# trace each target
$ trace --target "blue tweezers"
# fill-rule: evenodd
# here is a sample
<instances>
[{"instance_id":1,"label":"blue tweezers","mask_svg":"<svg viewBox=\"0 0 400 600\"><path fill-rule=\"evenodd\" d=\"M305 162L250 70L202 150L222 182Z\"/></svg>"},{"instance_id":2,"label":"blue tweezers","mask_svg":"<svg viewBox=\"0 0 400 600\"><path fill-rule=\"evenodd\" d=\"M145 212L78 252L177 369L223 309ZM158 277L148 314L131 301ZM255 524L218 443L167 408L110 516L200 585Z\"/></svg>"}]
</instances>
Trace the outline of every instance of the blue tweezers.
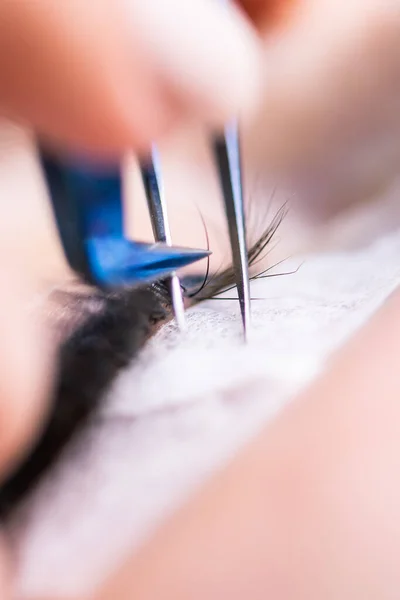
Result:
<instances>
[{"instance_id":1,"label":"blue tweezers","mask_svg":"<svg viewBox=\"0 0 400 600\"><path fill-rule=\"evenodd\" d=\"M180 268L202 259L208 255L209 251L172 246L162 185L160 163L157 151L154 147L148 160L141 163L141 171L155 239L155 243L143 243L127 239L124 234L122 177L120 168L102 168L65 160L39 146L39 154L65 255L70 266L84 281L101 288L112 289L137 286L168 278L175 316L180 327L185 327L182 290L176 271ZM233 125L226 127L224 134L213 141L213 151L223 193L239 299L245 335L250 321L250 300L239 142L237 127Z\"/></svg>"}]
</instances>

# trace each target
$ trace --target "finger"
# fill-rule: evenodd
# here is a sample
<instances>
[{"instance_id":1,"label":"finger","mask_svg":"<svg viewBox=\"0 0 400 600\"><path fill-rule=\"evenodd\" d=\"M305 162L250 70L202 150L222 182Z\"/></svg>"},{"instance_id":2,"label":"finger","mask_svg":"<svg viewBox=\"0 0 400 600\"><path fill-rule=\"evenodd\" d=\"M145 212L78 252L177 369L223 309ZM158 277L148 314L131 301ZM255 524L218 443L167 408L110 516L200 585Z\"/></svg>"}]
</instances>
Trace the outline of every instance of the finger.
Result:
<instances>
[{"instance_id":1,"label":"finger","mask_svg":"<svg viewBox=\"0 0 400 600\"><path fill-rule=\"evenodd\" d=\"M168 0L160 4L158 0L130 0L125 3L131 10L132 35L144 50L150 51L149 60L153 68L180 105L192 116L214 125L222 125L226 120L251 109L256 101L260 88L261 60L261 46L251 26L233 4L200 0Z\"/></svg>"},{"instance_id":2,"label":"finger","mask_svg":"<svg viewBox=\"0 0 400 600\"><path fill-rule=\"evenodd\" d=\"M223 10L221 6L201 0L188 3L181 0L169 0L165 2L128 0L88 2L72 0L55 3L50 0L3 2L0 7L0 105L8 114L21 118L43 132L70 145L100 152L119 152L129 147L139 150L147 149L151 141L160 137L174 122L184 107L194 117L220 122L252 103L256 94L259 59L256 37L244 18L234 9Z\"/></svg>"},{"instance_id":3,"label":"finger","mask_svg":"<svg viewBox=\"0 0 400 600\"><path fill-rule=\"evenodd\" d=\"M0 103L5 111L24 120L42 132L71 145L102 147L115 151L132 144L140 146L164 127L169 117L155 89L155 84L142 65L141 57L128 52L125 20L121 5L104 0L94 3L74 0L55 3L50 0L28 1L4 2L0 7Z\"/></svg>"},{"instance_id":4,"label":"finger","mask_svg":"<svg viewBox=\"0 0 400 600\"><path fill-rule=\"evenodd\" d=\"M259 159L273 171L291 179L314 211L320 205L331 203L333 209L373 194L398 168L400 159L397 141L400 130L398 107L400 102L398 41L400 32L400 12L398 3L357 0L349 5L322 0L306 0L298 3L285 27L274 32L267 40L266 58L267 82L265 101L260 119L264 131L260 134L260 122L254 134L254 142Z\"/></svg>"}]
</instances>

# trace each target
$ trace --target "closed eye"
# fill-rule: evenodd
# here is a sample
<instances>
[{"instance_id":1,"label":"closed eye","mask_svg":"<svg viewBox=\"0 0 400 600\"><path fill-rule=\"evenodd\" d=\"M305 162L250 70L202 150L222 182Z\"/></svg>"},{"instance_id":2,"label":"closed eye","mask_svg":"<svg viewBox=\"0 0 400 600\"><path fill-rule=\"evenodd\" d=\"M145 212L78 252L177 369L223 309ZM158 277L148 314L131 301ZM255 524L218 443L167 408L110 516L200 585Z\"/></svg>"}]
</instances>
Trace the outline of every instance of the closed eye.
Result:
<instances>
[{"instance_id":1,"label":"closed eye","mask_svg":"<svg viewBox=\"0 0 400 600\"><path fill-rule=\"evenodd\" d=\"M0 517L5 518L12 512L55 463L68 442L75 438L83 428L89 426L91 417L95 414L107 391L121 370L131 364L149 338L156 332L159 327L173 316L168 287L162 282L137 290L126 289L116 293L107 293L84 286L79 281L75 287L54 292L51 297L49 310L56 314L54 322L60 341L58 360L59 364L59 374L46 427L29 455L19 467L0 488ZM207 271L204 275L186 277L181 281L184 293L191 305L211 298L235 285L233 266L211 274ZM267 255L273 243L275 235L287 211L285 204L277 213L274 218L248 251L249 266L253 272L259 261Z\"/></svg>"}]
</instances>

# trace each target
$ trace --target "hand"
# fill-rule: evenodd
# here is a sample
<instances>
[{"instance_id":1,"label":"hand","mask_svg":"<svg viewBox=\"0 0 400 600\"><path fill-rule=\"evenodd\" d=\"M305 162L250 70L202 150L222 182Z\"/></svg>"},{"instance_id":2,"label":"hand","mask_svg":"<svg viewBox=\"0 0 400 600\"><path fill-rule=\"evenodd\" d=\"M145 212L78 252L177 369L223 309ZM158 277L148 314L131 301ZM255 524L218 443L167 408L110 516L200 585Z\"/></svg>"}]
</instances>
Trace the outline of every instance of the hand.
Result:
<instances>
[{"instance_id":1,"label":"hand","mask_svg":"<svg viewBox=\"0 0 400 600\"><path fill-rule=\"evenodd\" d=\"M222 125L225 120L250 109L258 96L261 60L260 43L250 23L238 9L208 0L164 0L99 0L95 2L76 0L65 0L55 3L51 0L20 0L16 2L5 1L0 4L0 110L27 123L35 129L65 145L88 149L93 152L119 153L128 148L138 151L147 150L151 142L185 119L192 119L212 125Z\"/></svg>"}]
</instances>

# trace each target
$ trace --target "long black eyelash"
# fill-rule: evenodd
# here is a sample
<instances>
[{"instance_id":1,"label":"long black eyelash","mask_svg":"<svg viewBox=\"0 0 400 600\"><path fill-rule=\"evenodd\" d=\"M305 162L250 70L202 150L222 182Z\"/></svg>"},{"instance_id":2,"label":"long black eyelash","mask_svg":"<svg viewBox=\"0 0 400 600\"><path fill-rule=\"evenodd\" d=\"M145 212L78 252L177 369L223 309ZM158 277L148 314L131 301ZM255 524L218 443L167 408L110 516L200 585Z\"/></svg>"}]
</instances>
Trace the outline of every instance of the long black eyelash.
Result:
<instances>
[{"instance_id":1,"label":"long black eyelash","mask_svg":"<svg viewBox=\"0 0 400 600\"><path fill-rule=\"evenodd\" d=\"M235 287L235 277L233 267L231 266L221 271L218 271L208 278L208 270L205 278L199 289L194 292L190 292L186 294L195 303L212 298L224 291L227 291ZM251 270L268 255L272 248L270 247L278 229L286 215L288 211L287 202L281 206L264 232L248 250L248 262ZM260 278L264 272L252 275L252 279ZM268 268L272 269L275 265Z\"/></svg>"},{"instance_id":2,"label":"long black eyelash","mask_svg":"<svg viewBox=\"0 0 400 600\"><path fill-rule=\"evenodd\" d=\"M198 289L194 292L186 294L188 298L192 298L201 293L204 288L207 284L210 268L210 256L207 256L207 265L206 270L203 281ZM210 241L208 232L206 224L203 216L200 212L200 215L204 229L205 234L206 238L207 250L210 250Z\"/></svg>"},{"instance_id":3,"label":"long black eyelash","mask_svg":"<svg viewBox=\"0 0 400 600\"><path fill-rule=\"evenodd\" d=\"M271 278L292 275L297 273L301 267L303 263L300 264L297 268L290 271L275 273L271 274L267 273L267 272L283 262L284 261L279 261L279 262L271 266L260 274L255 276L250 279L257 280L265 278ZM235 298L225 296L221 297L216 294L215 296L209 299L228 300L237 299ZM237 286L235 285L230 287L219 292L220 293L229 291ZM254 297L250 299L253 301L262 300L266 300L261 297Z\"/></svg>"},{"instance_id":4,"label":"long black eyelash","mask_svg":"<svg viewBox=\"0 0 400 600\"><path fill-rule=\"evenodd\" d=\"M131 362L150 335L151 328L167 318L169 302L167 287L162 283L138 291L127 291L116 294L104 294L97 290L89 296L68 294L69 301L80 303L84 306L86 302L98 301L101 308L85 320L82 326L77 329L61 347L59 355L59 377L54 394L52 409L43 432L30 454L18 469L0 488L0 515L3 519L13 510L57 459L68 441L86 425L98 406L117 374Z\"/></svg>"}]
</instances>

